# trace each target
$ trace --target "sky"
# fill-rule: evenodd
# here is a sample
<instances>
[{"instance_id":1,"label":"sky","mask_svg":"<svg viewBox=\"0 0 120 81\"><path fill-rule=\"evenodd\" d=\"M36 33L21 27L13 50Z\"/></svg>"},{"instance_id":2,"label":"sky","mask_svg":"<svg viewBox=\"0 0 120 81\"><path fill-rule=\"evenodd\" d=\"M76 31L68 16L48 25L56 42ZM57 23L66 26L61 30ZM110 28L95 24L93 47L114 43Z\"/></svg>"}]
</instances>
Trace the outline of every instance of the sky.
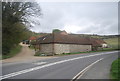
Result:
<instances>
[{"instance_id":1,"label":"sky","mask_svg":"<svg viewBox=\"0 0 120 81\"><path fill-rule=\"evenodd\" d=\"M34 19L41 23L39 24L41 25L33 24L33 27L31 29L32 31L39 32L51 33L53 29L57 29L64 30L69 33L80 34L91 34L108 35L113 35L118 34L118 3L116 2L38 2L41 8L41 12L43 15L39 18Z\"/></svg>"}]
</instances>

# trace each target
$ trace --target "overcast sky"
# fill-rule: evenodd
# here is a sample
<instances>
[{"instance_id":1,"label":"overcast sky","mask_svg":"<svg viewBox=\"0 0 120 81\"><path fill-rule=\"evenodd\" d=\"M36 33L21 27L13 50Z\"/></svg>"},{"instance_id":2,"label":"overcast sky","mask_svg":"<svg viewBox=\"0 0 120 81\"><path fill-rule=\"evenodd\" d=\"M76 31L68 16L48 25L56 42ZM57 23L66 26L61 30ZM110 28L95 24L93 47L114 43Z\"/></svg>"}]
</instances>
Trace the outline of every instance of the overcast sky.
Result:
<instances>
[{"instance_id":1,"label":"overcast sky","mask_svg":"<svg viewBox=\"0 0 120 81\"><path fill-rule=\"evenodd\" d=\"M118 34L118 7L117 2L40 2L39 4L41 8L41 13L43 14L40 19L39 17L38 19L36 18L40 23L42 25L33 25L34 27L30 30L37 32L45 32L49 33L52 32L53 29L58 29L67 31L68 33L83 34L96 34L103 35Z\"/></svg>"}]
</instances>

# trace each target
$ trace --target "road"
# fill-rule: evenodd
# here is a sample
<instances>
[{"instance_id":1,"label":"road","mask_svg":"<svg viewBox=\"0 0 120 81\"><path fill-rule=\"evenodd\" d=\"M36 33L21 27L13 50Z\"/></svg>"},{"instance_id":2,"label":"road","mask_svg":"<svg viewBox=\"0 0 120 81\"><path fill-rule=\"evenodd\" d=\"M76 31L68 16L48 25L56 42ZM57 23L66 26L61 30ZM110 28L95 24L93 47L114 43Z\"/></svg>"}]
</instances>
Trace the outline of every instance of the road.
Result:
<instances>
[{"instance_id":1,"label":"road","mask_svg":"<svg viewBox=\"0 0 120 81\"><path fill-rule=\"evenodd\" d=\"M21 62L25 61L23 62L25 62L33 60L32 61L34 60L45 59L53 57L54 56L44 57L37 57L33 56L35 55L35 50L34 49L30 49L28 46L28 45L20 43L19 45L23 46L22 47L21 51L13 57L11 58L5 59L1 61L4 63L9 63L7 62L12 63L18 62L16 63Z\"/></svg>"},{"instance_id":2,"label":"road","mask_svg":"<svg viewBox=\"0 0 120 81\"><path fill-rule=\"evenodd\" d=\"M42 60L38 60L34 61L19 63L6 63L2 65L2 76L0 76L3 79L71 79L75 78L75 76L84 70L86 70L81 74L80 75L78 79L109 79L109 72L111 64L114 60L118 58L118 51L112 51L110 52L98 52L94 53L80 54L72 55L62 56L54 58L50 58ZM88 67L90 68L87 68Z\"/></svg>"}]
</instances>

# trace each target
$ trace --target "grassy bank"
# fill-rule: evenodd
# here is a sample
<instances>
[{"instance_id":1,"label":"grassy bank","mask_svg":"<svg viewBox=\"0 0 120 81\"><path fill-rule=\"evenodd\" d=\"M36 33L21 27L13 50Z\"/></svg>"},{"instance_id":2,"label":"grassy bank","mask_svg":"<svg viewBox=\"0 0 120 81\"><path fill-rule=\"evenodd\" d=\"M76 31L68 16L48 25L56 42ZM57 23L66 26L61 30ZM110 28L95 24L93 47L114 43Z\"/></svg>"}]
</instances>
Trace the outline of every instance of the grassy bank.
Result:
<instances>
[{"instance_id":1,"label":"grassy bank","mask_svg":"<svg viewBox=\"0 0 120 81\"><path fill-rule=\"evenodd\" d=\"M5 59L10 58L14 56L20 52L22 47L22 46L19 45L14 48L12 48L9 54L5 55L2 56L2 59Z\"/></svg>"},{"instance_id":2,"label":"grassy bank","mask_svg":"<svg viewBox=\"0 0 120 81\"><path fill-rule=\"evenodd\" d=\"M88 53L101 52L114 51L116 50L112 49L102 49L104 50L92 51L84 52L80 52L68 53L57 54L54 56L59 56L68 55L81 54ZM38 52L36 52L34 56L47 56L45 54Z\"/></svg>"},{"instance_id":3,"label":"grassy bank","mask_svg":"<svg viewBox=\"0 0 120 81\"><path fill-rule=\"evenodd\" d=\"M30 45L29 48L31 49L35 49L33 45Z\"/></svg>"},{"instance_id":4,"label":"grassy bank","mask_svg":"<svg viewBox=\"0 0 120 81\"><path fill-rule=\"evenodd\" d=\"M68 53L64 53L59 55L67 55L80 54L89 53L100 52L104 52L111 51L115 51L112 49L102 49L104 50L92 51L84 52L80 52Z\"/></svg>"},{"instance_id":5,"label":"grassy bank","mask_svg":"<svg viewBox=\"0 0 120 81\"><path fill-rule=\"evenodd\" d=\"M120 75L119 77L120 73L120 58L114 61L113 62L111 66L110 75L110 77L113 79L120 79Z\"/></svg>"},{"instance_id":6,"label":"grassy bank","mask_svg":"<svg viewBox=\"0 0 120 81\"><path fill-rule=\"evenodd\" d=\"M119 49L120 45L118 43L118 38L116 37L117 38L112 38L104 39L104 41L112 48L107 48L110 49Z\"/></svg>"}]
</instances>

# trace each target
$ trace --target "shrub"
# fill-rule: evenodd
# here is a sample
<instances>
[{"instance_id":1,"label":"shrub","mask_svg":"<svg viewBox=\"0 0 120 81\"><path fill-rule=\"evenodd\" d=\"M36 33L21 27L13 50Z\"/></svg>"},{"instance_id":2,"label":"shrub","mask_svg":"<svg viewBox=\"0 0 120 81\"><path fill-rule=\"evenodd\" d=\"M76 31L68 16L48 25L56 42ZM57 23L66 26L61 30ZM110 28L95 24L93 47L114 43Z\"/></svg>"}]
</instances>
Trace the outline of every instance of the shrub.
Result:
<instances>
[{"instance_id":1,"label":"shrub","mask_svg":"<svg viewBox=\"0 0 120 81\"><path fill-rule=\"evenodd\" d=\"M120 61L120 58L116 60L112 63L111 68L111 75L112 77L110 78L115 79L120 79L119 74L120 76L120 68L119 70L120 66L120 63L119 65Z\"/></svg>"}]
</instances>

